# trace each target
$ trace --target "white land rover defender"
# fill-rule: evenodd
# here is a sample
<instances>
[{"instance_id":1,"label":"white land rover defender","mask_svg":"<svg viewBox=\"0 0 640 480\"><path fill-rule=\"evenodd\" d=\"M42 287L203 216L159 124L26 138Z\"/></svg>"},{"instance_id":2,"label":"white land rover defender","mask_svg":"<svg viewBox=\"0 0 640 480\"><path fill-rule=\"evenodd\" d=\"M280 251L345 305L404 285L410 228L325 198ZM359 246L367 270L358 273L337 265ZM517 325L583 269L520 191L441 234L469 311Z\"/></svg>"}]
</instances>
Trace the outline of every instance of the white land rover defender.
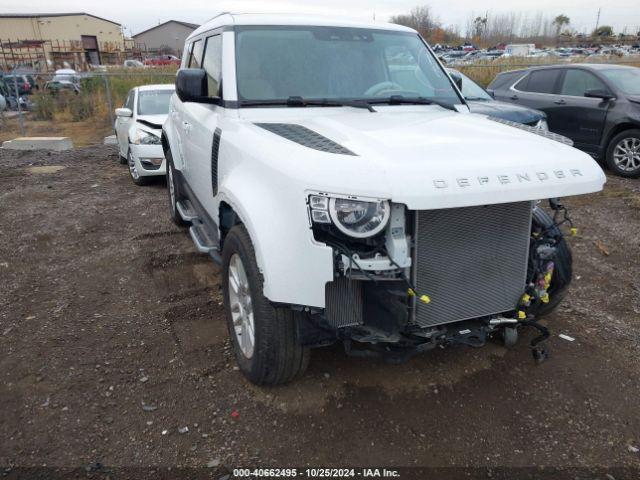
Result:
<instances>
[{"instance_id":1,"label":"white land rover defender","mask_svg":"<svg viewBox=\"0 0 640 480\"><path fill-rule=\"evenodd\" d=\"M598 165L563 137L470 113L460 92L428 46L414 30L393 24L364 24L306 16L221 14L194 32L188 39L162 138L166 158L171 214L177 224L188 225L195 245L222 265L224 299L228 326L241 372L258 385L288 382L305 370L311 348L342 342L350 355L378 355L395 362L442 345L482 346L493 335L512 345L520 327L535 327L540 333L532 344L535 359L544 360L547 329L536 321L559 304L571 280L571 254L562 234L571 227L570 218L558 198L601 191L606 179Z\"/></svg>"}]
</instances>

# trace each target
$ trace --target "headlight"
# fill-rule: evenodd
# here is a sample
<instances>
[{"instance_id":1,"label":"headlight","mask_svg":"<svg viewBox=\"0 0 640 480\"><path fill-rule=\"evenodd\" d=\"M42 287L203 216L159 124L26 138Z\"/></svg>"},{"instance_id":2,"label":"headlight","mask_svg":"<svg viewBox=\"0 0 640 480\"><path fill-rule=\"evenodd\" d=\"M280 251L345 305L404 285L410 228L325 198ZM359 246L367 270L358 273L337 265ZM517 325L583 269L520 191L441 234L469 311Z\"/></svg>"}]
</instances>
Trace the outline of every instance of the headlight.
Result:
<instances>
[{"instance_id":1,"label":"headlight","mask_svg":"<svg viewBox=\"0 0 640 480\"><path fill-rule=\"evenodd\" d=\"M157 145L161 144L161 139L157 136L147 131L140 129L136 129L136 131L133 139L133 143L139 145Z\"/></svg>"},{"instance_id":2,"label":"headlight","mask_svg":"<svg viewBox=\"0 0 640 480\"><path fill-rule=\"evenodd\" d=\"M535 128L536 128L543 131L547 131L549 130L547 121L546 119L542 119L536 124Z\"/></svg>"},{"instance_id":3,"label":"headlight","mask_svg":"<svg viewBox=\"0 0 640 480\"><path fill-rule=\"evenodd\" d=\"M383 231L388 224L391 213L389 201L365 201L352 199L323 197L314 195L310 197L311 216L314 223L333 224L343 233L348 236L361 239L373 237Z\"/></svg>"}]
</instances>

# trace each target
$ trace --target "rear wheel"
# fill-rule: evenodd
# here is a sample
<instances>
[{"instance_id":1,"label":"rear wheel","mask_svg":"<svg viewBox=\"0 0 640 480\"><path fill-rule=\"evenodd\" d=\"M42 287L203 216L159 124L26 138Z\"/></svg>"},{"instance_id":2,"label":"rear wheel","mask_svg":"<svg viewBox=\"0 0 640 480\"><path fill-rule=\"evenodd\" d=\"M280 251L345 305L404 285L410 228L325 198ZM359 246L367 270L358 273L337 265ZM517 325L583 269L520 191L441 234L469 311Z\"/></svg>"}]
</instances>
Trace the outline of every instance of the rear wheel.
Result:
<instances>
[{"instance_id":1,"label":"rear wheel","mask_svg":"<svg viewBox=\"0 0 640 480\"><path fill-rule=\"evenodd\" d=\"M307 367L309 359L309 349L302 346L299 340L297 325L302 314L285 307L275 307L263 294L263 280L256 261L254 249L250 238L244 226L237 225L230 230L225 240L223 255L223 290L227 323L236 358L241 371L251 382L260 385L275 385L287 383L303 373Z\"/></svg>"},{"instance_id":2,"label":"rear wheel","mask_svg":"<svg viewBox=\"0 0 640 480\"><path fill-rule=\"evenodd\" d=\"M546 304L542 303L530 311L537 317L541 317L550 313L560 305L567 293L572 280L572 253L561 231L555 226L551 231L552 234L560 238L557 245L557 251L555 261L555 266L549 290L550 301ZM535 208L533 215L533 223L546 229L553 226L554 222L552 218L546 211L541 208Z\"/></svg>"},{"instance_id":3,"label":"rear wheel","mask_svg":"<svg viewBox=\"0 0 640 480\"><path fill-rule=\"evenodd\" d=\"M631 129L622 132L614 137L611 141L608 147L606 157L607 165L611 171L620 176L630 178L636 178L640 177L640 130L636 129Z\"/></svg>"}]
</instances>

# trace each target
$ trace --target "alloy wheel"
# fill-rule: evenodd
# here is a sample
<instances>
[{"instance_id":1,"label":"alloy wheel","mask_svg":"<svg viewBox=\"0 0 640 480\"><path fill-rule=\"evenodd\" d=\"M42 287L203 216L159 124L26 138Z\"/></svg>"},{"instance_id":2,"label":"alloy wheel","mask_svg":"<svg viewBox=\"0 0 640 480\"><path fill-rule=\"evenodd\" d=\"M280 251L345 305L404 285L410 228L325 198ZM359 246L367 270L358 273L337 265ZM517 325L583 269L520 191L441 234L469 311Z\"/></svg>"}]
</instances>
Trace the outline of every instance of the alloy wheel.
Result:
<instances>
[{"instance_id":1,"label":"alloy wheel","mask_svg":"<svg viewBox=\"0 0 640 480\"><path fill-rule=\"evenodd\" d=\"M244 356L249 360L253 357L255 349L255 326L252 300L249 283L245 268L239 255L235 253L230 260L228 269L229 293L229 302L234 330L237 342Z\"/></svg>"},{"instance_id":2,"label":"alloy wheel","mask_svg":"<svg viewBox=\"0 0 640 480\"><path fill-rule=\"evenodd\" d=\"M176 201L175 188L173 174L173 169L172 165L167 165L168 180L168 184L170 200L172 212L176 212Z\"/></svg>"},{"instance_id":3,"label":"alloy wheel","mask_svg":"<svg viewBox=\"0 0 640 480\"><path fill-rule=\"evenodd\" d=\"M136 167L135 162L131 153L130 151L128 154L128 162L130 173L132 177L135 181L139 179L139 174Z\"/></svg>"},{"instance_id":4,"label":"alloy wheel","mask_svg":"<svg viewBox=\"0 0 640 480\"><path fill-rule=\"evenodd\" d=\"M623 138L616 146L613 153L614 160L616 167L625 172L633 172L640 169L640 139L635 137L629 137L627 138Z\"/></svg>"}]
</instances>

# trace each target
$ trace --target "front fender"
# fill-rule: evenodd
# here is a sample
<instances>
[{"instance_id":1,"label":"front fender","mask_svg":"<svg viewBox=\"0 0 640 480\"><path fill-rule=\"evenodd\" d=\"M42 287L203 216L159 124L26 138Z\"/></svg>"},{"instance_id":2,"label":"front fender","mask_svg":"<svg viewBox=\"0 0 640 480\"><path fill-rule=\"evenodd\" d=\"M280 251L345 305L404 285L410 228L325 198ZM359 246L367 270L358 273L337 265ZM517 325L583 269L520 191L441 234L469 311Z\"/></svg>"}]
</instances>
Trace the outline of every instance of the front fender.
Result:
<instances>
[{"instance_id":1,"label":"front fender","mask_svg":"<svg viewBox=\"0 0 640 480\"><path fill-rule=\"evenodd\" d=\"M224 179L220 186L220 199L228 203L239 216L251 237L256 254L256 259L264 281L264 295L272 302L325 308L325 284L333 280L333 254L331 248L315 242L309 223L304 189L292 184L289 180L270 171L266 165L255 162L242 164L234 168Z\"/></svg>"},{"instance_id":2,"label":"front fender","mask_svg":"<svg viewBox=\"0 0 640 480\"><path fill-rule=\"evenodd\" d=\"M162 134L163 147L171 151L172 158L175 169L179 170L183 170L183 158L181 144L175 123L175 113L171 112L163 125Z\"/></svg>"}]
</instances>

